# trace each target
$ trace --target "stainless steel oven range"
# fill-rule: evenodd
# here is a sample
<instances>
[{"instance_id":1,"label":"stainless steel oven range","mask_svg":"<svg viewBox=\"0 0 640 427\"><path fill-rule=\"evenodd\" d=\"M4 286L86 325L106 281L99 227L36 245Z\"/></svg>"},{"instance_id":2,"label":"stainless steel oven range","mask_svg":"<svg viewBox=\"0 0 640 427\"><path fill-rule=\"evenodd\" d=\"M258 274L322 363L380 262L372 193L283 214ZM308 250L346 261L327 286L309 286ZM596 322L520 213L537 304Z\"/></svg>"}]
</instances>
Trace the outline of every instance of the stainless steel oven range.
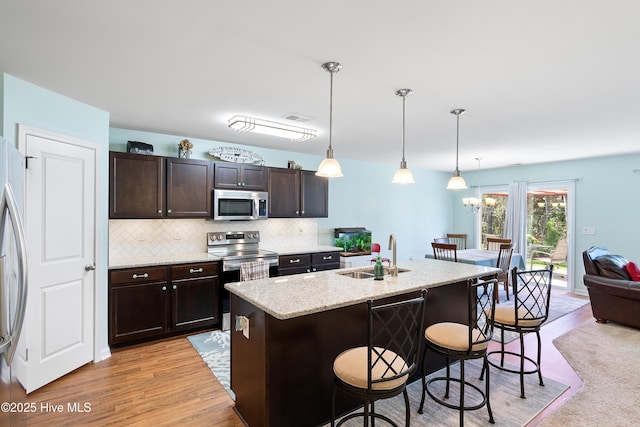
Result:
<instances>
[{"instance_id":1,"label":"stainless steel oven range","mask_svg":"<svg viewBox=\"0 0 640 427\"><path fill-rule=\"evenodd\" d=\"M269 276L273 276L277 275L278 262L278 253L259 249L260 235L259 231L234 231L232 232L211 232L207 233L207 241L208 253L220 257L222 261L222 275L221 273L222 297L223 329L228 326L229 300L229 292L224 289L224 284L232 282L240 281L240 263L258 260L263 260L269 262Z\"/></svg>"}]
</instances>

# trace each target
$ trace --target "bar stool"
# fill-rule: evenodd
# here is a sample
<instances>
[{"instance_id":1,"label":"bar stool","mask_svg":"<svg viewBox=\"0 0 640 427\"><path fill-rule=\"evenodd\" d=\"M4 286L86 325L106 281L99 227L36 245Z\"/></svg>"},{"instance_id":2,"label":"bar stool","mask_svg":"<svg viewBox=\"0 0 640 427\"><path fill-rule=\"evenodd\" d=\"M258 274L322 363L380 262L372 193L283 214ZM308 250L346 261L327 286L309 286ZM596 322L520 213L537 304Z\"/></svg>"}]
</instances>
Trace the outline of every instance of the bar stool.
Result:
<instances>
[{"instance_id":1,"label":"bar stool","mask_svg":"<svg viewBox=\"0 0 640 427\"><path fill-rule=\"evenodd\" d=\"M512 271L512 280L514 300L514 306L501 306L496 308L494 321L495 327L501 329L501 345L499 350L489 352L488 356L495 354L500 355L499 365L495 358L488 357L488 362L491 366L507 372L519 374L520 380L521 398L526 398L524 388L524 375L538 373L540 386L544 386L543 379L540 368L541 350L540 328L548 318L553 264L547 270L518 271L516 267ZM504 350L504 331L511 331L519 334L520 348L520 354ZM525 355L524 340L524 334L535 332L537 336L537 361ZM506 354L518 357L520 361L519 369L513 369L504 365L504 358ZM525 360L531 365L530 369L525 369ZM483 368L480 378L481 380L484 372Z\"/></svg>"},{"instance_id":2,"label":"bar stool","mask_svg":"<svg viewBox=\"0 0 640 427\"><path fill-rule=\"evenodd\" d=\"M493 335L493 319L495 308L494 289L497 284L495 279L474 282L470 279L467 283L467 298L468 306L466 323L443 322L430 325L425 331L426 346L422 358L422 396L418 412L422 415L425 399L425 393L429 395L433 400L442 405L459 411L460 426L464 425L464 410L476 410L486 405L488 411L490 423L494 423L490 402L490 377L488 369L486 378L484 391L465 380L465 361L472 359L483 359L483 371L487 366L487 346ZM435 377L425 381L425 363L428 350L444 356L446 356L446 376ZM449 399L450 381L460 384L459 404L452 404L443 399ZM465 389L468 385L482 397L480 403L465 405ZM445 393L443 398L437 397L428 386L445 380ZM460 361L460 378L452 378L450 370L451 359L456 359Z\"/></svg>"},{"instance_id":3,"label":"bar stool","mask_svg":"<svg viewBox=\"0 0 640 427\"><path fill-rule=\"evenodd\" d=\"M367 342L366 346L345 350L336 357L333 364L334 380L331 399L331 426L335 426L335 400L338 389L347 394L365 401L363 412L352 413L339 420L337 427L352 418L364 416L364 426L375 423L375 419L381 419L397 427L396 423L386 416L375 412L374 404L376 400L391 398L402 393L405 401L405 425L408 427L410 422L410 409L406 384L409 377L417 368L421 337L424 326L424 318L426 295L426 290L422 290L420 296L397 302L375 305L372 300L368 300Z\"/></svg>"}]
</instances>

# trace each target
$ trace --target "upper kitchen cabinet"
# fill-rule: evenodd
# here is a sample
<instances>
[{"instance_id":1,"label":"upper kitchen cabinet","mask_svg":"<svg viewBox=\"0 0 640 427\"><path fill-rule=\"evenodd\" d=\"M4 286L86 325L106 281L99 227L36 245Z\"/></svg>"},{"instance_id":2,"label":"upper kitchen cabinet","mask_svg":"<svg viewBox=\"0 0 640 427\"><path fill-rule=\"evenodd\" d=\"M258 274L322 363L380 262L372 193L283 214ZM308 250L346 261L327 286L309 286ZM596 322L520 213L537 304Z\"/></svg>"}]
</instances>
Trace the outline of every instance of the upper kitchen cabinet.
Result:
<instances>
[{"instance_id":1,"label":"upper kitchen cabinet","mask_svg":"<svg viewBox=\"0 0 640 427\"><path fill-rule=\"evenodd\" d=\"M163 216L164 196L164 157L118 152L109 152L110 163L109 210L109 218L159 218Z\"/></svg>"},{"instance_id":2,"label":"upper kitchen cabinet","mask_svg":"<svg viewBox=\"0 0 640 427\"><path fill-rule=\"evenodd\" d=\"M212 217L212 186L214 170L213 163L209 161L190 159L166 158L166 213L168 217L187 218Z\"/></svg>"},{"instance_id":3,"label":"upper kitchen cabinet","mask_svg":"<svg viewBox=\"0 0 640 427\"><path fill-rule=\"evenodd\" d=\"M164 218L168 217L187 218L211 217L212 204L211 199L213 176L213 163L205 160L169 158L157 156L115 152L110 152L110 208L109 217L115 219Z\"/></svg>"},{"instance_id":4,"label":"upper kitchen cabinet","mask_svg":"<svg viewBox=\"0 0 640 427\"><path fill-rule=\"evenodd\" d=\"M279 168L268 168L269 217L276 218L309 217L328 217L328 178L316 176L314 171Z\"/></svg>"},{"instance_id":5,"label":"upper kitchen cabinet","mask_svg":"<svg viewBox=\"0 0 640 427\"><path fill-rule=\"evenodd\" d=\"M256 191L265 191L267 184L267 168L262 166L233 163L215 163L215 171L214 188L219 189L247 190Z\"/></svg>"}]
</instances>

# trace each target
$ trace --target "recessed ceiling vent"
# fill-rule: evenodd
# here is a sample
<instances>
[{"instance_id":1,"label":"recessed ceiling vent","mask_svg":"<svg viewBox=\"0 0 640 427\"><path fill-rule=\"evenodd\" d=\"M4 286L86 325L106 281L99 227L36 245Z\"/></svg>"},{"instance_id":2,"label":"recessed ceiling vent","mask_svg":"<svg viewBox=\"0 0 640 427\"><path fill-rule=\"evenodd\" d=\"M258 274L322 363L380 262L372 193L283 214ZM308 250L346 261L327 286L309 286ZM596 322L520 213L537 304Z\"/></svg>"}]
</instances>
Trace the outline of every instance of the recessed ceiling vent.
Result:
<instances>
[{"instance_id":1,"label":"recessed ceiling vent","mask_svg":"<svg viewBox=\"0 0 640 427\"><path fill-rule=\"evenodd\" d=\"M306 117L298 114L291 114L284 116L285 119L297 122L304 123L308 122L312 120L310 117Z\"/></svg>"}]
</instances>

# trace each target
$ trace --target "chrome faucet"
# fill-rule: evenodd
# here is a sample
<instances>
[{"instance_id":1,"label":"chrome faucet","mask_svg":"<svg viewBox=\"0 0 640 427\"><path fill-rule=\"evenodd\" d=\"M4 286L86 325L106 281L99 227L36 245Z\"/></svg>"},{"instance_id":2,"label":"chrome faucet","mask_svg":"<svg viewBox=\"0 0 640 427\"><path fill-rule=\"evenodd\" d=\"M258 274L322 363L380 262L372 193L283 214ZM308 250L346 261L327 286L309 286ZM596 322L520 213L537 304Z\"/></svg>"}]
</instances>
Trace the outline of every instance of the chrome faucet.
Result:
<instances>
[{"instance_id":1,"label":"chrome faucet","mask_svg":"<svg viewBox=\"0 0 640 427\"><path fill-rule=\"evenodd\" d=\"M398 271L396 253L396 239L394 234L389 235L389 250L392 250L392 261L393 263L389 268L390 275L393 277L397 277L398 275Z\"/></svg>"}]
</instances>

